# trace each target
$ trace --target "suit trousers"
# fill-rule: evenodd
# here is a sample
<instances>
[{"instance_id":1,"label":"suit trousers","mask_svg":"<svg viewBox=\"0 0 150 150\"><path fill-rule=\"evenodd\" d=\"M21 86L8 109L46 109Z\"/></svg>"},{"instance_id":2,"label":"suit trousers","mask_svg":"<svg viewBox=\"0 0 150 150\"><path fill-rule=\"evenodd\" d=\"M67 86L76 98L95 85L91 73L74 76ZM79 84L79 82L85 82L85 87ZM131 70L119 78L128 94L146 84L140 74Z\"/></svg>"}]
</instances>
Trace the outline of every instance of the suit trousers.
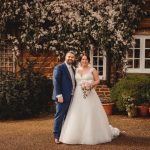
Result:
<instances>
[{"instance_id":1,"label":"suit trousers","mask_svg":"<svg viewBox=\"0 0 150 150\"><path fill-rule=\"evenodd\" d=\"M71 99L70 97L70 101L62 103L55 102L56 106L56 112L54 120L54 129L53 133L55 138L59 139L61 131L62 125L64 121L67 114Z\"/></svg>"}]
</instances>

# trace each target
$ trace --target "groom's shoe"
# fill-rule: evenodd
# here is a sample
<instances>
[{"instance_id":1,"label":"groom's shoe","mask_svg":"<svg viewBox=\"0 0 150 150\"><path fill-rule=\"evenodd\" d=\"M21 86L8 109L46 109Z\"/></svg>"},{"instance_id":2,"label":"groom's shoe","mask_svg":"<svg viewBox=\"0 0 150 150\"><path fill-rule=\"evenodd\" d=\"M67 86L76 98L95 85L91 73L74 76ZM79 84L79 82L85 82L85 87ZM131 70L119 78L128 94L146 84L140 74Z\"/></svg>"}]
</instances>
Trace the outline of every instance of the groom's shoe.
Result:
<instances>
[{"instance_id":1,"label":"groom's shoe","mask_svg":"<svg viewBox=\"0 0 150 150\"><path fill-rule=\"evenodd\" d=\"M55 142L56 144L60 144L61 142L57 139L55 137Z\"/></svg>"}]
</instances>

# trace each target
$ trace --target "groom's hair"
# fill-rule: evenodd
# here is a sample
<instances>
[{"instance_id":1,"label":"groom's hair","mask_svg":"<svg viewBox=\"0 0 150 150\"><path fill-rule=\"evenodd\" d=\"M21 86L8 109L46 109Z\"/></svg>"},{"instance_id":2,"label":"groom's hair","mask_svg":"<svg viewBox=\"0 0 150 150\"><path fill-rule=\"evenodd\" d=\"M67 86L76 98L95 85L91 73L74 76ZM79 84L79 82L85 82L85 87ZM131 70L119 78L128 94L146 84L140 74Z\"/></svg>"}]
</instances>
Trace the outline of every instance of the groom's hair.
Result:
<instances>
[{"instance_id":1,"label":"groom's hair","mask_svg":"<svg viewBox=\"0 0 150 150\"><path fill-rule=\"evenodd\" d=\"M73 51L69 51L65 54L68 55L66 54L70 53L74 55L75 55L75 52Z\"/></svg>"}]
</instances>

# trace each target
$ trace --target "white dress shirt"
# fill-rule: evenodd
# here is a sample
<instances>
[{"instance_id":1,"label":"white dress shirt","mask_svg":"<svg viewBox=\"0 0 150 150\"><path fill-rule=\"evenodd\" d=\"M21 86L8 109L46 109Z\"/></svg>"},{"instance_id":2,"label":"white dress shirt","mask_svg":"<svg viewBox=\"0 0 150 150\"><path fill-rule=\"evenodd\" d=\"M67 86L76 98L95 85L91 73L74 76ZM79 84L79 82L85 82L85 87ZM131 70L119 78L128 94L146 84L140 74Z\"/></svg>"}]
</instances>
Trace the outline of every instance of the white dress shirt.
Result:
<instances>
[{"instance_id":1,"label":"white dress shirt","mask_svg":"<svg viewBox=\"0 0 150 150\"><path fill-rule=\"evenodd\" d=\"M75 88L75 78L73 70L72 65L70 65L65 62L70 74L73 86L72 95L73 95Z\"/></svg>"}]
</instances>

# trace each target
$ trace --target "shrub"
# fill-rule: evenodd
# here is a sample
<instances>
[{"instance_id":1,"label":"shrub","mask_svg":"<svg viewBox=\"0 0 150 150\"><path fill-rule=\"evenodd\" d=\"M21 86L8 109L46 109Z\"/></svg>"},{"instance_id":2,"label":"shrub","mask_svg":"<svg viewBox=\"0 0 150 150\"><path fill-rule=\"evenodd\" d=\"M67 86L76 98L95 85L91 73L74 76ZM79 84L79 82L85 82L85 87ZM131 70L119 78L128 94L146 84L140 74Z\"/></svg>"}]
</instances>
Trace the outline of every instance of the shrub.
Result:
<instances>
[{"instance_id":1,"label":"shrub","mask_svg":"<svg viewBox=\"0 0 150 150\"><path fill-rule=\"evenodd\" d=\"M150 78L148 76L144 75L138 75L134 74L136 75L128 75L124 78L117 82L111 90L110 95L110 96L112 100L116 105L117 109L121 111L125 111L126 110L127 100L126 102L127 98L125 97L129 97L134 100L133 101L132 103L135 105L138 105L142 103L150 101Z\"/></svg>"},{"instance_id":2,"label":"shrub","mask_svg":"<svg viewBox=\"0 0 150 150\"><path fill-rule=\"evenodd\" d=\"M15 78L9 80L5 80L2 86L0 93L0 118L2 119L6 119L10 118L15 119L22 119L35 116L40 114L40 113L48 111L48 101L50 101L52 96L52 81L50 80L46 77L39 73L29 69L23 69L21 73L21 79Z\"/></svg>"}]
</instances>

